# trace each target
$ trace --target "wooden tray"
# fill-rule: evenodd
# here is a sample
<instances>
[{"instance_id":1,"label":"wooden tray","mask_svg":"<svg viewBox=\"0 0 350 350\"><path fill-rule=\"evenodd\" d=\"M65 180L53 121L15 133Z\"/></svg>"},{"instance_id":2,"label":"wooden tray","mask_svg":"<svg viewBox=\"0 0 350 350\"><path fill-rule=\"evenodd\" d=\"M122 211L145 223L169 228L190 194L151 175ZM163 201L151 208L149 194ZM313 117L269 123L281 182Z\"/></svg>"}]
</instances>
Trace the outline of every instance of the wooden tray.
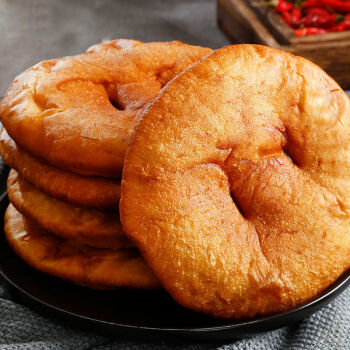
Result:
<instances>
[{"instance_id":1,"label":"wooden tray","mask_svg":"<svg viewBox=\"0 0 350 350\"><path fill-rule=\"evenodd\" d=\"M271 8L261 8L253 7L252 3L257 0L217 0L217 15L218 25L227 36L235 43L255 43L285 50L297 55L305 57L319 65L345 89L350 89L350 31L335 33L331 33L301 37L295 37L291 28L286 25L277 13Z\"/></svg>"}]
</instances>

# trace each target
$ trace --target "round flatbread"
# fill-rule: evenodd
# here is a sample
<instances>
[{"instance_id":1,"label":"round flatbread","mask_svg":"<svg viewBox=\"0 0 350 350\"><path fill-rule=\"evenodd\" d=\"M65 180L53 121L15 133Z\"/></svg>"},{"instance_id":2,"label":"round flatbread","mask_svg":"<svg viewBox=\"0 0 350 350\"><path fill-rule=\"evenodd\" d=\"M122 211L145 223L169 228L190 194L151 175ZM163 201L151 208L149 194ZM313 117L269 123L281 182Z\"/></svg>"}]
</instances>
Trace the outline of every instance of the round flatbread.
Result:
<instances>
[{"instance_id":1,"label":"round flatbread","mask_svg":"<svg viewBox=\"0 0 350 350\"><path fill-rule=\"evenodd\" d=\"M276 49L251 45L236 45L218 50L174 79L144 113L136 129L125 160L120 207L121 219L125 231L139 249L162 284L178 302L189 308L223 318L245 318L287 310L312 298L325 289L350 267L350 100L339 86L321 69L307 60Z\"/></svg>"},{"instance_id":2,"label":"round flatbread","mask_svg":"<svg viewBox=\"0 0 350 350\"><path fill-rule=\"evenodd\" d=\"M50 197L41 192L24 180L16 171L12 169L9 174L7 183L8 195L12 204L24 215L34 221L41 227L50 232L65 238L84 244L100 248L111 248L115 249L133 246L124 233L122 228L117 210L114 212L102 212L97 210L78 207L73 206L67 203Z\"/></svg>"},{"instance_id":3,"label":"round flatbread","mask_svg":"<svg viewBox=\"0 0 350 350\"><path fill-rule=\"evenodd\" d=\"M18 76L11 85L0 105L0 119L12 139L27 152L52 165L81 174L120 178L125 154L131 134L138 118L138 114L160 91L165 84L182 71L210 53L210 49L184 44L179 41L146 43L132 40L115 40L94 46L84 54L41 62Z\"/></svg>"},{"instance_id":4,"label":"round flatbread","mask_svg":"<svg viewBox=\"0 0 350 350\"><path fill-rule=\"evenodd\" d=\"M116 180L99 177L85 176L80 175L54 167L42 162L20 148L16 144L9 136L3 127L0 134L0 154L3 160L9 167L13 168L19 172L23 178L41 191L52 197L68 202L74 205L104 210L115 210L118 206L120 195L120 181Z\"/></svg>"},{"instance_id":5,"label":"round flatbread","mask_svg":"<svg viewBox=\"0 0 350 350\"><path fill-rule=\"evenodd\" d=\"M44 231L31 221L23 216L10 204L5 215L5 234L8 242L15 252L26 262L34 268L42 272L85 286L98 289L109 289L121 287L143 289L158 289L160 285L146 264L136 248L132 248L116 250L94 248L72 243Z\"/></svg>"}]
</instances>

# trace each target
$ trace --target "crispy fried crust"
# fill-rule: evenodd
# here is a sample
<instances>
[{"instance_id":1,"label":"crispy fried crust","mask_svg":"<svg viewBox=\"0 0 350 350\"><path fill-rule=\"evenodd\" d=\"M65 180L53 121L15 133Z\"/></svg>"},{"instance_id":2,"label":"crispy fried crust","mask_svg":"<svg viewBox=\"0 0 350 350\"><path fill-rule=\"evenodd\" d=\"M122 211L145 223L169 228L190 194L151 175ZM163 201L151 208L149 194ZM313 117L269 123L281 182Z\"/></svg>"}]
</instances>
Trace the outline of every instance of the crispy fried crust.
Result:
<instances>
[{"instance_id":1,"label":"crispy fried crust","mask_svg":"<svg viewBox=\"0 0 350 350\"><path fill-rule=\"evenodd\" d=\"M41 191L53 197L66 201L75 205L91 208L103 209L114 209L118 207L120 196L120 180L116 180L97 177L89 177L80 175L51 166L40 161L21 149L9 136L3 127L0 134L0 154L5 163L19 172L24 179L29 182Z\"/></svg>"},{"instance_id":2,"label":"crispy fried crust","mask_svg":"<svg viewBox=\"0 0 350 350\"><path fill-rule=\"evenodd\" d=\"M41 229L31 221L23 216L10 204L5 215L5 235L10 245L19 256L30 265L39 271L85 286L98 289L108 289L121 287L145 289L152 289L161 288L153 274L144 261L136 248L122 249L118 250L104 249L99 249L71 243L54 235L48 233Z\"/></svg>"},{"instance_id":3,"label":"crispy fried crust","mask_svg":"<svg viewBox=\"0 0 350 350\"><path fill-rule=\"evenodd\" d=\"M314 297L328 286L350 266L350 106L349 99L339 86L318 67L305 59L277 50L261 46L237 45L218 50L173 80L144 114L135 132L125 160L120 207L123 227L127 234L141 251L162 284L178 302L189 308L223 318L244 318L287 310Z\"/></svg>"},{"instance_id":4,"label":"crispy fried crust","mask_svg":"<svg viewBox=\"0 0 350 350\"><path fill-rule=\"evenodd\" d=\"M38 190L23 179L13 168L10 172L7 183L8 194L11 202L17 209L21 213L35 222L44 229L59 236L84 244L100 248L113 248L115 249L133 246L124 233L120 221L118 211L107 213L96 210L77 207L71 205L65 202L51 198Z\"/></svg>"},{"instance_id":5,"label":"crispy fried crust","mask_svg":"<svg viewBox=\"0 0 350 350\"><path fill-rule=\"evenodd\" d=\"M85 54L42 62L27 70L16 78L7 92L0 105L0 118L7 131L17 144L29 153L52 165L84 175L94 175L120 178L125 152L139 112L151 100L157 96L163 86L180 72L210 53L210 49L187 45L180 42L156 43L143 43L131 40L115 40L108 43L93 46Z\"/></svg>"}]
</instances>

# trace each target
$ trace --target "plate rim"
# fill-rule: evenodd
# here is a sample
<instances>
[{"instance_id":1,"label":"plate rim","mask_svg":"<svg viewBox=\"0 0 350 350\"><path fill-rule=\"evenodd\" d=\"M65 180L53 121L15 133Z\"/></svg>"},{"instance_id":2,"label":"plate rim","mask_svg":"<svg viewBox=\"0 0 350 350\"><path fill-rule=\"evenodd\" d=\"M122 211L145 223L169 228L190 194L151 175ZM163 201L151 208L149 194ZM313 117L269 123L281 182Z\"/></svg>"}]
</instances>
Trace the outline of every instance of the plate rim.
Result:
<instances>
[{"instance_id":1,"label":"plate rim","mask_svg":"<svg viewBox=\"0 0 350 350\"><path fill-rule=\"evenodd\" d=\"M60 313L69 314L71 317L83 319L90 322L96 322L115 326L123 328L134 329L140 329L150 331L179 332L189 331L192 332L211 332L224 330L228 330L245 326L252 326L265 321L273 321L282 317L292 316L294 313L299 312L306 308L311 307L326 300L335 293L338 295L347 288L350 283L350 269L344 272L332 285L334 284L333 288L330 287L318 297L306 303L293 308L284 312L262 317L257 319L242 321L238 321L238 323L233 325L228 325L208 327L190 328L183 329L179 328L163 328L140 326L130 325L111 322L77 314L67 310L58 307L40 299L26 291L18 285L4 273L2 265L0 263L0 274L10 285L30 299L48 308Z\"/></svg>"}]
</instances>

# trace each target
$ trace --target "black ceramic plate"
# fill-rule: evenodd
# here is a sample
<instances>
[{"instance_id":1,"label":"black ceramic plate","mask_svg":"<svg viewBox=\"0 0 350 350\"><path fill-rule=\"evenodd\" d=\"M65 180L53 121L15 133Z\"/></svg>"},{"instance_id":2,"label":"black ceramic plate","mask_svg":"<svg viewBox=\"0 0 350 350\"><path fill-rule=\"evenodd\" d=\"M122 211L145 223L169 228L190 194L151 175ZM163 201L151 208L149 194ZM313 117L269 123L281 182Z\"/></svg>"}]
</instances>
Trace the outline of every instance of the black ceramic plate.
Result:
<instances>
[{"instance_id":1,"label":"black ceramic plate","mask_svg":"<svg viewBox=\"0 0 350 350\"><path fill-rule=\"evenodd\" d=\"M172 300L170 296L164 291L150 292L131 290L103 291L95 291L66 282L40 273L31 268L13 253L7 243L1 229L0 240L0 272L13 288L17 296L24 302L45 315L61 319L65 324L104 334L123 336L133 339L151 340L155 338L169 339L174 338L190 338L200 340L226 340L257 333L281 327L288 324L296 322L323 307L344 290L350 282L350 271L341 276L335 283L316 299L306 304L287 312L275 315L257 318L249 321L229 321L217 320L207 316L184 309ZM5 193L0 199L0 224L3 228L3 215L8 203L8 199Z\"/></svg>"}]
</instances>

